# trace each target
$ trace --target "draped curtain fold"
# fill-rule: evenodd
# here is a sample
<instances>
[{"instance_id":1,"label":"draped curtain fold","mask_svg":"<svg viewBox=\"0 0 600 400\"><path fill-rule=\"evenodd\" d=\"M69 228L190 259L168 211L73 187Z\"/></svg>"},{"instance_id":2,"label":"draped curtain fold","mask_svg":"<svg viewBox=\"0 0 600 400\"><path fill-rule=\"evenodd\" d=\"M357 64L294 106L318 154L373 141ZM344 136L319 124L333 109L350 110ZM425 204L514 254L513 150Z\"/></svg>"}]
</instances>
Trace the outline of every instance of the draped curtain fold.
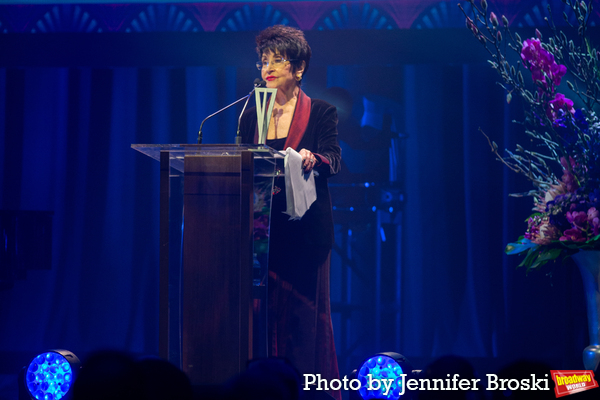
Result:
<instances>
[{"instance_id":1,"label":"draped curtain fold","mask_svg":"<svg viewBox=\"0 0 600 400\"><path fill-rule=\"evenodd\" d=\"M526 229L525 218L530 214L533 203L531 197L515 198L508 194L528 191L532 187L525 178L511 172L496 160L481 129L502 148L515 149L516 143L531 146L522 128L512 121L523 118L521 101L515 98L510 106L506 104L505 94L495 83L498 77L487 65L449 65L407 66L404 73L406 85L404 100L406 112L407 153L405 246L404 307L404 352L433 358L448 354L477 358L498 358L496 364L520 358L527 358L568 365L579 365L581 348L585 347L586 320L583 294L577 270L569 264L555 268L550 279L545 271L526 275L523 269L516 269L522 257L503 255L506 242L516 240ZM556 318L563 315L569 322Z\"/></svg>"},{"instance_id":2,"label":"draped curtain fold","mask_svg":"<svg viewBox=\"0 0 600 400\"><path fill-rule=\"evenodd\" d=\"M101 348L122 348L138 353L155 354L157 349L158 297L158 163L129 148L132 143L194 143L201 118L236 96L231 84L225 91L211 83L221 71L217 68L125 68L103 69L79 68L0 69L2 147L1 208L6 210L53 210L53 258L51 271L29 271L26 280L16 282L12 289L0 292L0 334L1 350L26 352L61 347L84 351ZM207 142L225 141L225 129L233 139L231 123L223 118L206 124L205 135Z\"/></svg>"}]
</instances>

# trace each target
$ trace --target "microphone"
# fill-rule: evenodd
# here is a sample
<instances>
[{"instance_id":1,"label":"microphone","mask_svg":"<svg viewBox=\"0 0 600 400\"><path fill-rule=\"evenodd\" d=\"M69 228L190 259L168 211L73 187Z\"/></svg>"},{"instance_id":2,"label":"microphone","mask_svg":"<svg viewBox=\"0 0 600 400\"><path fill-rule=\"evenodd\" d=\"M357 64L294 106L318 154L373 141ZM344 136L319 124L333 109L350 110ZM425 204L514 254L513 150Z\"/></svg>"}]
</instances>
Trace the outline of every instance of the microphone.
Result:
<instances>
[{"instance_id":1,"label":"microphone","mask_svg":"<svg viewBox=\"0 0 600 400\"><path fill-rule=\"evenodd\" d=\"M254 82L254 89L247 95L241 98L221 109L210 115L204 119L201 123L198 134L198 144L202 144L202 128L205 122L209 119L227 109L239 103L245 99L247 104L248 100L257 87L263 87L257 85L262 85L262 84L266 85L266 82L261 80L258 77ZM239 136L239 122L238 125L238 131L237 135ZM238 140L236 136L236 143ZM246 105L244 105L244 109L245 107ZM241 137L239 140L241 141Z\"/></svg>"},{"instance_id":2,"label":"microphone","mask_svg":"<svg viewBox=\"0 0 600 400\"><path fill-rule=\"evenodd\" d=\"M255 88L267 87L266 86L267 82L264 80L259 79L261 78L256 78L253 83Z\"/></svg>"},{"instance_id":3,"label":"microphone","mask_svg":"<svg viewBox=\"0 0 600 400\"><path fill-rule=\"evenodd\" d=\"M251 95L256 89L257 88L261 88L266 86L266 81L259 78L254 79L254 88L249 94L247 97L246 101L240 114L238 119L238 123L236 136L235 143L237 145L241 144L241 137L240 132L241 118L245 110Z\"/></svg>"}]
</instances>

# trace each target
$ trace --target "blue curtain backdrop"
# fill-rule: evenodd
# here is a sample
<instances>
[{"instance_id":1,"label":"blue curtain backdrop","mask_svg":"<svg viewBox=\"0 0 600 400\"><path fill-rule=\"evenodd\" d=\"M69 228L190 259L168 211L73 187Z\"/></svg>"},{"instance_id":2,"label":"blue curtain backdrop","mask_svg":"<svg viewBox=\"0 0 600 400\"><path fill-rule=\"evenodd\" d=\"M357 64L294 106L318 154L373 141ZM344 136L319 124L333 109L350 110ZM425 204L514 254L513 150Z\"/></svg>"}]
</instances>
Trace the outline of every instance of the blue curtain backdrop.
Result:
<instances>
[{"instance_id":1,"label":"blue curtain backdrop","mask_svg":"<svg viewBox=\"0 0 600 400\"><path fill-rule=\"evenodd\" d=\"M129 148L132 143L194 143L201 118L247 93L256 71L243 67L1 68L0 74L0 208L54 211L52 270L31 271L11 289L0 291L0 354L30 354L50 348L67 348L84 354L97 349L118 348L141 354L156 354L158 345L158 163ZM551 280L542 273L526 277L524 271L515 269L520 259L503 255L504 244L522 234L531 204L530 198L510 199L508 193L528 190L528 183L495 161L480 127L503 147L511 148L525 136L511 120L521 116L518 99L508 106L487 64L446 63L442 58L437 63L398 65L347 65L314 66L308 74L305 89L312 97L326 96L326 87L342 87L352 95L353 105L350 117L364 134L366 103L393 110L394 131L408 135L405 141L403 260L400 316L399 348L375 348L367 324L374 310L351 314L349 340L360 344L353 349L339 349L343 374L371 351L398 351L417 361L417 368L439 356L452 353L475 359L497 360L497 364L524 357L553 361L556 368L580 368L580 353L587 341L584 301L577 271L570 266L559 269ZM233 110L206 124L204 143L233 143L238 110ZM374 260L368 249L373 237L353 235L359 258L362 246L366 248L361 267L368 276ZM372 286L355 278L353 299L372 299ZM334 266L333 301L341 299L339 266ZM345 163L356 168L358 156L349 151ZM350 128L340 131L340 140L349 142ZM334 314L338 346L341 320ZM393 261L383 258L383 269L392 268ZM391 322L384 319L382 330L391 329Z\"/></svg>"},{"instance_id":2,"label":"blue curtain backdrop","mask_svg":"<svg viewBox=\"0 0 600 400\"><path fill-rule=\"evenodd\" d=\"M2 92L2 183L1 198L2 210L54 210L52 271L30 271L26 281L17 281L14 288L2 292L1 334L2 350L28 352L46 348L65 347L84 350L95 348L125 348L137 353L155 354L157 349L158 163L130 149L132 143L194 143L201 117L217 108L220 102L231 101L236 94L227 93L228 84L217 88L215 76L226 73L216 68L171 69L167 68L138 69L132 68L97 69L81 68L0 69ZM231 131L231 115L223 118L224 128L206 125L205 136L207 142L225 142L218 132Z\"/></svg>"}]
</instances>

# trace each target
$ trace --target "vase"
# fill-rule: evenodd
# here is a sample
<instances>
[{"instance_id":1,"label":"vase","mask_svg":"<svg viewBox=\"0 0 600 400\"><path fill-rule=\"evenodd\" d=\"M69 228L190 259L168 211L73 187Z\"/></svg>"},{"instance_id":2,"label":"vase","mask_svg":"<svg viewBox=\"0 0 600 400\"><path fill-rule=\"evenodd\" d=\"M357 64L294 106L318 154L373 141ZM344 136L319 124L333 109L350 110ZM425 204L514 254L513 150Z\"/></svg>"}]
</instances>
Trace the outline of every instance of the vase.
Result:
<instances>
[{"instance_id":1,"label":"vase","mask_svg":"<svg viewBox=\"0 0 600 400\"><path fill-rule=\"evenodd\" d=\"M581 273L586 300L587 310L588 326L590 345L583 350L583 360L585 369L595 371L600 363L600 251L582 251L572 256Z\"/></svg>"}]
</instances>

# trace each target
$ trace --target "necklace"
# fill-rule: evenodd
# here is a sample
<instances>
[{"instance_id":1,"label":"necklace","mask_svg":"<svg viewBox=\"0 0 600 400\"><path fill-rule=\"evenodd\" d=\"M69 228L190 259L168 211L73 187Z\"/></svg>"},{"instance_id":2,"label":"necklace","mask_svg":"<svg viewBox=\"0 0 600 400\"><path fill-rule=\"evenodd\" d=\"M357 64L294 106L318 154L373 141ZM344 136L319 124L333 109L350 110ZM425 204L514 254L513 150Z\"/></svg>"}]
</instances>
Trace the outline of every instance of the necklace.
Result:
<instances>
[{"instance_id":1,"label":"necklace","mask_svg":"<svg viewBox=\"0 0 600 400\"><path fill-rule=\"evenodd\" d=\"M272 117L274 122L275 136L276 140L278 137L278 126L279 120L283 113L283 109L279 108L275 108L273 111L273 117Z\"/></svg>"}]
</instances>

